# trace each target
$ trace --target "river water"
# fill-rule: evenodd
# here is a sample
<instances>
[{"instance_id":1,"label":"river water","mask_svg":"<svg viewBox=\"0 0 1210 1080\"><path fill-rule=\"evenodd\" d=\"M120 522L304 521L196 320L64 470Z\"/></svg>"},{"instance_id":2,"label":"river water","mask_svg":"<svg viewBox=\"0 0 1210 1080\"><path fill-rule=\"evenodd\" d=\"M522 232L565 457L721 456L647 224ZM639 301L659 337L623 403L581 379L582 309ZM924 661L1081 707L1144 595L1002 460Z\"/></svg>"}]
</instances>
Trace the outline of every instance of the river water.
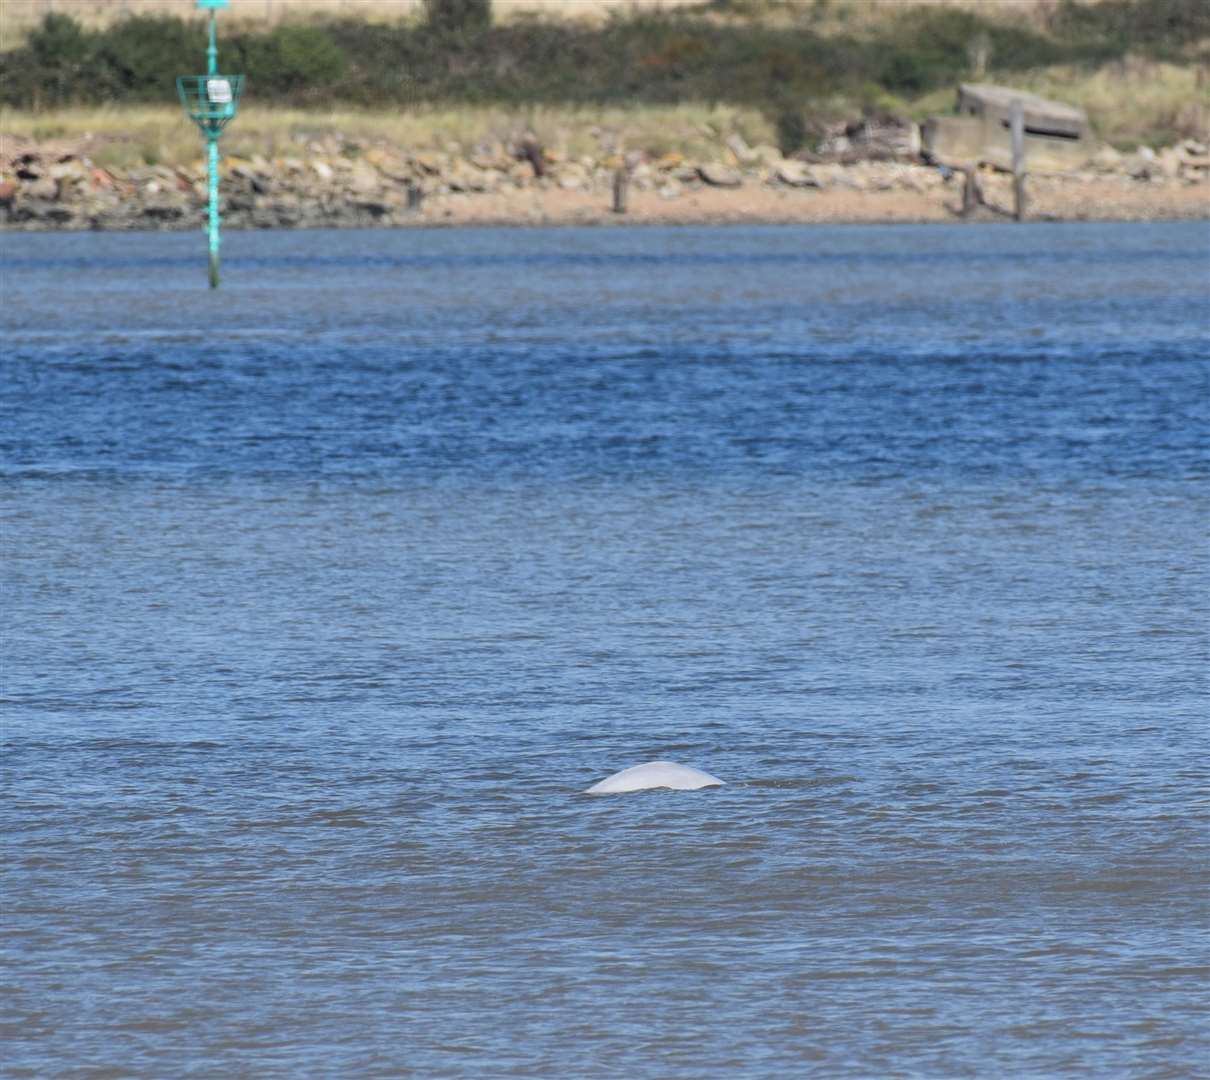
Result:
<instances>
[{"instance_id":1,"label":"river water","mask_svg":"<svg viewBox=\"0 0 1210 1080\"><path fill-rule=\"evenodd\" d=\"M1207 694L1210 485L1209 234L1203 225L232 233L219 292L205 289L204 238L191 235L8 235L2 241L3 882L0 1072L12 1077L1061 1077L1205 1077L1210 1059ZM702 768L728 781L723 788L594 797L582 790L613 771L658 757Z\"/></svg>"}]
</instances>

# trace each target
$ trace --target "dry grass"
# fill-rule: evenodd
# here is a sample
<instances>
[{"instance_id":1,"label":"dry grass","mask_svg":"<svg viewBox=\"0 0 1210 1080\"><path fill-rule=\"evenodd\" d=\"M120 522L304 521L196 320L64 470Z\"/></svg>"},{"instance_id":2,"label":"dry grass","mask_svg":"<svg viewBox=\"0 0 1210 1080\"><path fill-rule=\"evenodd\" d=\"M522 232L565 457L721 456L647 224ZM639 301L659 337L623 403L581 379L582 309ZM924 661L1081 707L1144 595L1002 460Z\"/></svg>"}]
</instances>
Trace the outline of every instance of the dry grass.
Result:
<instances>
[{"instance_id":1,"label":"dry grass","mask_svg":"<svg viewBox=\"0 0 1210 1080\"><path fill-rule=\"evenodd\" d=\"M179 110L164 106L159 107L107 108L76 108L35 113L0 107L0 142L11 136L43 143L49 142L82 143L86 154L99 164L109 167L126 168L145 163L174 165L200 158L200 135ZM6 148L0 145L0 158L7 158Z\"/></svg>"},{"instance_id":2,"label":"dry grass","mask_svg":"<svg viewBox=\"0 0 1210 1080\"><path fill-rule=\"evenodd\" d=\"M21 46L29 31L50 12L70 15L88 28L101 28L132 15L174 15L184 18L204 18L196 11L194 0L0 0L0 52ZM232 0L231 8L221 15L222 22L254 29L288 20L302 21L315 16L355 17L371 23L390 23L420 19L424 0ZM613 13L623 14L636 9L670 8L700 5L703 0L493 0L494 19L504 22L522 15L556 19L583 19L600 22ZM928 4L947 0L922 0ZM882 4L888 0L871 0Z\"/></svg>"},{"instance_id":3,"label":"dry grass","mask_svg":"<svg viewBox=\"0 0 1210 1080\"><path fill-rule=\"evenodd\" d=\"M195 13L194 0L4 0L0 9L0 34L14 34L51 12L67 14L88 26L102 26L133 14L167 14L187 17ZM259 23L319 15L356 16L378 21L390 21L417 16L424 0L233 0L230 10L224 17ZM908 0L730 0L729 8L737 14L756 18L808 17L850 25L881 19L902 8ZM637 9L704 6L704 0L492 0L496 18L508 19L522 13L558 18L585 18L598 20L613 12L623 13ZM1035 20L1054 7L1054 0L909 0L921 6L957 6L1014 19Z\"/></svg>"},{"instance_id":4,"label":"dry grass","mask_svg":"<svg viewBox=\"0 0 1210 1080\"><path fill-rule=\"evenodd\" d=\"M0 48L7 49L19 44L27 30L50 12L70 15L86 26L101 27L131 15L174 15L187 18L197 15L194 0L0 0ZM361 18L374 22L389 22L419 17L424 0L233 0L231 8L222 14L223 19L252 25L278 22L284 19L303 19L313 16L345 16ZM625 12L635 8L672 7L700 4L702 0L493 0L496 18L506 20L522 13L536 13L554 18L604 18L611 11Z\"/></svg>"},{"instance_id":5,"label":"dry grass","mask_svg":"<svg viewBox=\"0 0 1210 1080\"><path fill-rule=\"evenodd\" d=\"M909 7L944 7L970 10L983 17L1010 23L1024 24L1035 29L1044 28L1056 8L1056 0L729 0L725 7L713 9L713 17L721 22L752 21L775 26L808 26L820 33L873 32ZM1097 3L1101 0L1081 0L1087 3Z\"/></svg>"},{"instance_id":6,"label":"dry grass","mask_svg":"<svg viewBox=\"0 0 1210 1080\"><path fill-rule=\"evenodd\" d=\"M1210 95L1197 68L1128 57L1122 62L1109 64L1091 73L1077 68L1055 67L1023 75L1013 80L1020 88L1074 104L1085 109L1096 132L1103 139L1121 148L1132 149L1140 143L1158 145L1184 136L1206 140L1210 127Z\"/></svg>"},{"instance_id":7,"label":"dry grass","mask_svg":"<svg viewBox=\"0 0 1210 1080\"><path fill-rule=\"evenodd\" d=\"M686 106L578 109L544 107L522 110L491 108L432 108L401 113L341 111L317 112L245 108L223 139L223 152L236 156L302 156L310 145L335 135L359 144L383 143L416 149L446 149L453 143L466 152L481 144L508 140L530 130L559 155L577 157L637 148L658 155L675 149L691 157L706 158L718 155L722 138L735 131L753 144L774 142L774 134L767 120L754 110L722 106ZM0 108L0 132L24 138L87 143L86 154L103 166L124 167L145 163L176 165L199 159L201 138L177 108L159 107L73 109L36 113Z\"/></svg>"}]
</instances>

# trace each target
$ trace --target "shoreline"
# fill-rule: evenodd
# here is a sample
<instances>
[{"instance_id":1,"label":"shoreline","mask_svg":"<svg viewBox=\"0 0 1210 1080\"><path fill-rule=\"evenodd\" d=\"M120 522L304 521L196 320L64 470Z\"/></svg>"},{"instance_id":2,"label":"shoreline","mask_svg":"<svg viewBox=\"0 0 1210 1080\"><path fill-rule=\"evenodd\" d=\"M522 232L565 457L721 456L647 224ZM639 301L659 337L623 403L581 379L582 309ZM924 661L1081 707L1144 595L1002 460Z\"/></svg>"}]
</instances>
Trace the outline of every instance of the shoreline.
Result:
<instances>
[{"instance_id":1,"label":"shoreline","mask_svg":"<svg viewBox=\"0 0 1210 1080\"><path fill-rule=\"evenodd\" d=\"M917 158L814 162L783 158L773 148L737 146L727 159L695 163L674 152L659 159L564 159L547 152L540 167L502 151L492 155L410 152L394 147L344 145L316 146L306 158L227 157L222 164L221 194L224 229L375 228L487 226L781 225L1012 222L1012 177L986 166L976 171L983 204L967 216L962 213L964 177L959 170L923 163ZM204 228L206 218L206 181L201 163L105 169L74 146L24 143L7 156L0 179L0 231L190 231ZM1210 159L1198 143L1187 150L1131 158L1102 155L1081 172L1032 174L1028 177L1026 222L1210 221ZM614 185L625 182L625 213L614 212Z\"/></svg>"},{"instance_id":2,"label":"shoreline","mask_svg":"<svg viewBox=\"0 0 1210 1080\"><path fill-rule=\"evenodd\" d=\"M272 204L249 209L224 208L223 231L250 231L337 228L592 227L609 228L674 226L777 225L1013 224L1010 193L998 193L994 185L984 184L990 205L965 216L961 213L961 180L939 193L867 192L700 191L668 201L653 193L632 194L626 214L613 213L606 196L598 192L576 196L566 192L520 193L516 195L451 195L431 197L417 210L382 214L355 204L286 208L284 214ZM1210 184L1137 190L1110 183L1068 184L1060 191L1042 189L1039 180L1029 184L1029 205L1024 223L1159 222L1210 222ZM205 205L197 204L170 216L135 205L110 217L109 222L60 212L22 221L0 219L0 234L31 232L199 231L206 227Z\"/></svg>"},{"instance_id":3,"label":"shoreline","mask_svg":"<svg viewBox=\"0 0 1210 1080\"><path fill-rule=\"evenodd\" d=\"M1006 177L1003 185L984 183L990 205L964 217L961 211L961 182L960 178L936 192L884 191L794 191L762 189L728 191L705 189L667 201L650 192L631 197L627 214L615 214L598 199L570 199L563 193L553 197L524 200L466 197L441 200L404 225L457 227L464 226L638 226L912 224L1012 223L1010 182ZM1138 191L1111 184L1070 185L1066 190L1045 189L1039 181L1032 185L1029 222L1210 221L1210 185Z\"/></svg>"}]
</instances>

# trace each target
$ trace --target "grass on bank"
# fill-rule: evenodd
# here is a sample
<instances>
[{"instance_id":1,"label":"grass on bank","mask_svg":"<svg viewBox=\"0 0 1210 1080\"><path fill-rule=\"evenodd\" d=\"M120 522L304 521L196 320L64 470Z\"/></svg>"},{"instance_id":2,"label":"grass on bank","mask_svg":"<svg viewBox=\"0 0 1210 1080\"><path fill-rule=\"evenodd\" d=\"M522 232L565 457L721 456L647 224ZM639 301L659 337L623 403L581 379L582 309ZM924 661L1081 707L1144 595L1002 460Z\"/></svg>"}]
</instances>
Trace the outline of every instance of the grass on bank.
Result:
<instances>
[{"instance_id":1,"label":"grass on bank","mask_svg":"<svg viewBox=\"0 0 1210 1080\"><path fill-rule=\"evenodd\" d=\"M656 156L675 150L697 160L716 157L725 136L736 132L752 145L776 142L771 123L757 110L726 106L683 105L637 107L632 109L538 107L521 110L492 107L433 107L400 112L339 110L307 111L250 106L243 109L221 141L226 155L275 157L306 156L308 144L335 134L354 144L383 143L420 150L444 150L454 143L462 153L532 131L545 146L564 157L598 156L636 148ZM100 166L123 169L142 164L179 165L200 159L201 136L178 108L167 106L137 106L120 108L73 108L37 113L0 108L0 132L34 140L89 141L88 156Z\"/></svg>"},{"instance_id":2,"label":"grass on bank","mask_svg":"<svg viewBox=\"0 0 1210 1080\"><path fill-rule=\"evenodd\" d=\"M380 142L409 148L443 150L452 142L464 151L531 131L548 147L564 156L598 155L640 149L655 157L673 150L699 160L717 156L727 135L737 132L750 145L778 143L774 124L763 110L736 106L689 104L671 106L506 108L498 106L423 107L406 110L300 110L252 104L245 106L223 140L223 152L239 156L306 156L308 143L334 135L362 145ZM1169 143L1189 132L1205 131L1210 121L1207 89L1197 67L1130 59L1090 71L1077 67L1056 67L1004 77L1013 85L1086 108L1098 137L1122 149ZM141 164L183 165L200 158L201 137L174 104L151 106L77 107L38 112L0 108L0 133L37 140L89 140L88 156L104 167L127 168ZM951 110L955 92L951 86L898 104L916 119ZM831 116L853 115L861 105L836 99L814 104L817 112Z\"/></svg>"}]
</instances>

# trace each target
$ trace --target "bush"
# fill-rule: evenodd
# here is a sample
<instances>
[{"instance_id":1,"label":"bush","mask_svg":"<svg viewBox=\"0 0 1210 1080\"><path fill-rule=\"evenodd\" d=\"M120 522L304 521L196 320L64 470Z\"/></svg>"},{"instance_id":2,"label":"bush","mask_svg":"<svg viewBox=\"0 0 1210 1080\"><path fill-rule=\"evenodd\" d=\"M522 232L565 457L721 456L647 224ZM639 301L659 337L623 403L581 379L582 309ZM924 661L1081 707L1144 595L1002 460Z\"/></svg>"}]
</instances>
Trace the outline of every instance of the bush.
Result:
<instances>
[{"instance_id":1,"label":"bush","mask_svg":"<svg viewBox=\"0 0 1210 1080\"><path fill-rule=\"evenodd\" d=\"M426 23L429 29L439 34L468 34L483 31L489 28L492 22L491 7L491 0L424 0Z\"/></svg>"},{"instance_id":2,"label":"bush","mask_svg":"<svg viewBox=\"0 0 1210 1080\"><path fill-rule=\"evenodd\" d=\"M1189 45L1210 37L1210 6L1203 0L1101 0L1097 4L1076 0L1061 0L1050 22L1050 30L1058 37L1091 45L1097 43L1106 51L1117 54L1133 49L1145 51L1158 58L1170 57L1182 53Z\"/></svg>"},{"instance_id":3,"label":"bush","mask_svg":"<svg viewBox=\"0 0 1210 1080\"><path fill-rule=\"evenodd\" d=\"M783 156L789 157L806 147L809 134L803 108L784 105L774 113L774 124L779 149Z\"/></svg>"},{"instance_id":4,"label":"bush","mask_svg":"<svg viewBox=\"0 0 1210 1080\"><path fill-rule=\"evenodd\" d=\"M994 57L998 68L1010 70L1025 70L1063 61L1083 58L1083 53L1060 45L1040 34L1023 27L987 19L973 11L950 8L906 8L888 27L885 36L885 54L877 77L882 85L894 92L914 94L960 80L970 75L973 47L980 46Z\"/></svg>"},{"instance_id":5,"label":"bush","mask_svg":"<svg viewBox=\"0 0 1210 1080\"><path fill-rule=\"evenodd\" d=\"M173 93L176 76L204 71L205 65L205 40L195 28L173 17L135 16L113 25L95 39L93 83L81 88L81 96L95 100L118 98L142 101L154 100Z\"/></svg>"},{"instance_id":6,"label":"bush","mask_svg":"<svg viewBox=\"0 0 1210 1080\"><path fill-rule=\"evenodd\" d=\"M32 59L45 69L71 67L83 62L89 52L89 39L78 23L69 16L51 13L45 16L41 24L30 33L26 47Z\"/></svg>"},{"instance_id":7,"label":"bush","mask_svg":"<svg viewBox=\"0 0 1210 1080\"><path fill-rule=\"evenodd\" d=\"M26 47L30 62L28 74L35 86L39 87L50 103L60 103L71 96L82 72L86 68L91 50L90 41L79 25L70 17L53 13L47 15L42 22L29 36Z\"/></svg>"},{"instance_id":8,"label":"bush","mask_svg":"<svg viewBox=\"0 0 1210 1080\"><path fill-rule=\"evenodd\" d=\"M234 43L238 62L228 66L247 74L253 79L258 93L264 95L287 95L297 101L299 95L312 97L325 102L331 100L333 85L344 75L347 65L345 54L328 33L316 26L289 23L278 26L267 34L249 35Z\"/></svg>"},{"instance_id":9,"label":"bush","mask_svg":"<svg viewBox=\"0 0 1210 1080\"><path fill-rule=\"evenodd\" d=\"M219 42L223 70L245 73L257 102L406 107L415 104L586 105L666 104L687 101L757 107L775 121L785 147L801 138L792 118L810 100L869 97L869 87L900 95L917 95L968 77L975 44L994 57L998 72L1020 71L1052 64L1111 59L1131 51L1162 56L1210 33L1210 5L1203 0L1060 0L1047 34L964 9L906 6L893 18L859 35L746 23L718 23L691 10L617 14L601 25L528 19L492 27L490 0L426 0L427 24L383 26L349 18L235 32ZM49 15L20 48L0 55L0 104L35 108L72 102L172 100L174 77L203 70L206 40L201 24L172 18L131 17L100 32L86 30L66 16Z\"/></svg>"}]
</instances>

